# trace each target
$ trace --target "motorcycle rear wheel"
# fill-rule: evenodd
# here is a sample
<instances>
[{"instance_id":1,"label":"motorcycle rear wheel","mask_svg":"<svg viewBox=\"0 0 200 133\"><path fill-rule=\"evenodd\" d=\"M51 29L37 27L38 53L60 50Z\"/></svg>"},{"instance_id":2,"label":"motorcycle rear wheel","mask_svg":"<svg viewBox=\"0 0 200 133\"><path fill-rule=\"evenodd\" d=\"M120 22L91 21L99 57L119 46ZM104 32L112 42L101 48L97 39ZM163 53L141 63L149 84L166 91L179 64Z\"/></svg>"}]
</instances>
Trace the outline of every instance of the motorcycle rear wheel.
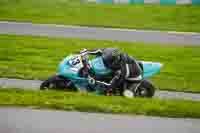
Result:
<instances>
[{"instance_id":1,"label":"motorcycle rear wheel","mask_svg":"<svg viewBox=\"0 0 200 133\"><path fill-rule=\"evenodd\" d=\"M145 97L150 98L154 96L156 88L155 88L151 82L147 80L143 80L137 88L136 88L135 84L134 86L133 84L131 88L134 93L134 96L137 97Z\"/></svg>"}]
</instances>

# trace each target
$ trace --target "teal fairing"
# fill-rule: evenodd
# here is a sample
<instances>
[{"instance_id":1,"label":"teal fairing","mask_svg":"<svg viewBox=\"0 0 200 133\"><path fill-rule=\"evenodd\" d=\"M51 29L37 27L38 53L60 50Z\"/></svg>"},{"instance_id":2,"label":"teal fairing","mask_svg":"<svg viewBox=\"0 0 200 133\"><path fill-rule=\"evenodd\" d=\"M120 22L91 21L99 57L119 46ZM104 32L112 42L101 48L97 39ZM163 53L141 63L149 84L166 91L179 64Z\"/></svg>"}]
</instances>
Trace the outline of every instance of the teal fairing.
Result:
<instances>
[{"instance_id":1,"label":"teal fairing","mask_svg":"<svg viewBox=\"0 0 200 133\"><path fill-rule=\"evenodd\" d=\"M149 78L151 77L159 72L160 72L161 69L163 65L162 64L157 62L153 62L141 61L141 62L143 66L143 78L146 78L144 79Z\"/></svg>"}]
</instances>

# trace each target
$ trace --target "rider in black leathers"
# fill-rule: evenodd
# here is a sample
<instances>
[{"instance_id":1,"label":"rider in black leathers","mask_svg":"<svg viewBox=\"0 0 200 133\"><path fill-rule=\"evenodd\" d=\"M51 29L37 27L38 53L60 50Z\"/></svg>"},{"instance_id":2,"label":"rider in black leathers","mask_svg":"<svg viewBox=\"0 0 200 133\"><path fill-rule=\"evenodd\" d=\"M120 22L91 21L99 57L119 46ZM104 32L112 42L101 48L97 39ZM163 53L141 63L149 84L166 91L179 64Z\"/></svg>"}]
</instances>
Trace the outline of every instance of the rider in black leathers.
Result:
<instances>
[{"instance_id":1,"label":"rider in black leathers","mask_svg":"<svg viewBox=\"0 0 200 133\"><path fill-rule=\"evenodd\" d=\"M115 48L105 48L103 49L91 50L90 49L89 54L97 55L101 55L106 66L114 71L114 75L111 81L110 80L110 85L107 87L110 89L114 89L118 87L126 80L126 81L139 82L141 81L143 77L142 74L142 70L137 61L133 58L124 53L122 53L119 49Z\"/></svg>"}]
</instances>

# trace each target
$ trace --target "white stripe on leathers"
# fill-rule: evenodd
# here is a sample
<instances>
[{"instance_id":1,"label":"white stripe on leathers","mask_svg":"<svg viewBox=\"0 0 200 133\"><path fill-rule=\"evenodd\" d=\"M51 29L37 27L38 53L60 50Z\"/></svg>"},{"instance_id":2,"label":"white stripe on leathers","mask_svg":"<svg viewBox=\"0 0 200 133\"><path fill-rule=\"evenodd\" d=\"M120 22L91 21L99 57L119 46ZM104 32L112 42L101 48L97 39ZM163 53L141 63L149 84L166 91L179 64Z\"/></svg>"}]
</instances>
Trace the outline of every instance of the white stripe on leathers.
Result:
<instances>
[{"instance_id":1,"label":"white stripe on leathers","mask_svg":"<svg viewBox=\"0 0 200 133\"><path fill-rule=\"evenodd\" d=\"M128 63L127 65L126 63L126 74L125 78L128 78L130 74L129 67Z\"/></svg>"},{"instance_id":2,"label":"white stripe on leathers","mask_svg":"<svg viewBox=\"0 0 200 133\"><path fill-rule=\"evenodd\" d=\"M140 74L138 77L132 78L127 78L127 80L131 81L135 81L142 80L142 76Z\"/></svg>"},{"instance_id":3,"label":"white stripe on leathers","mask_svg":"<svg viewBox=\"0 0 200 133\"><path fill-rule=\"evenodd\" d=\"M126 64L126 73L125 77L127 80L134 81L141 80L142 78L142 76L140 75L137 77L133 77L135 78L131 77L130 79L129 75L130 77L130 71L129 66L130 65Z\"/></svg>"}]
</instances>

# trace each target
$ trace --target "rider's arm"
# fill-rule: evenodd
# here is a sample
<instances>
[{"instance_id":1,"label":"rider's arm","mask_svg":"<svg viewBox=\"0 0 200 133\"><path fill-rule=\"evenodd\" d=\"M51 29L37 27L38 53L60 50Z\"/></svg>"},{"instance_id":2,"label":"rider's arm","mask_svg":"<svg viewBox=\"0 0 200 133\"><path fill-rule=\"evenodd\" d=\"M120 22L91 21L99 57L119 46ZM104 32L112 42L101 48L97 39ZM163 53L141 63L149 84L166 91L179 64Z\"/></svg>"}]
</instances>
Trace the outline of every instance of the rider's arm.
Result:
<instances>
[{"instance_id":1,"label":"rider's arm","mask_svg":"<svg viewBox=\"0 0 200 133\"><path fill-rule=\"evenodd\" d=\"M115 73L115 74L111 81L110 82L110 88L113 89L120 85L120 84L124 82L126 75L126 71L127 71L125 66L126 66L123 61L121 65L120 64L120 69L116 72Z\"/></svg>"}]
</instances>

